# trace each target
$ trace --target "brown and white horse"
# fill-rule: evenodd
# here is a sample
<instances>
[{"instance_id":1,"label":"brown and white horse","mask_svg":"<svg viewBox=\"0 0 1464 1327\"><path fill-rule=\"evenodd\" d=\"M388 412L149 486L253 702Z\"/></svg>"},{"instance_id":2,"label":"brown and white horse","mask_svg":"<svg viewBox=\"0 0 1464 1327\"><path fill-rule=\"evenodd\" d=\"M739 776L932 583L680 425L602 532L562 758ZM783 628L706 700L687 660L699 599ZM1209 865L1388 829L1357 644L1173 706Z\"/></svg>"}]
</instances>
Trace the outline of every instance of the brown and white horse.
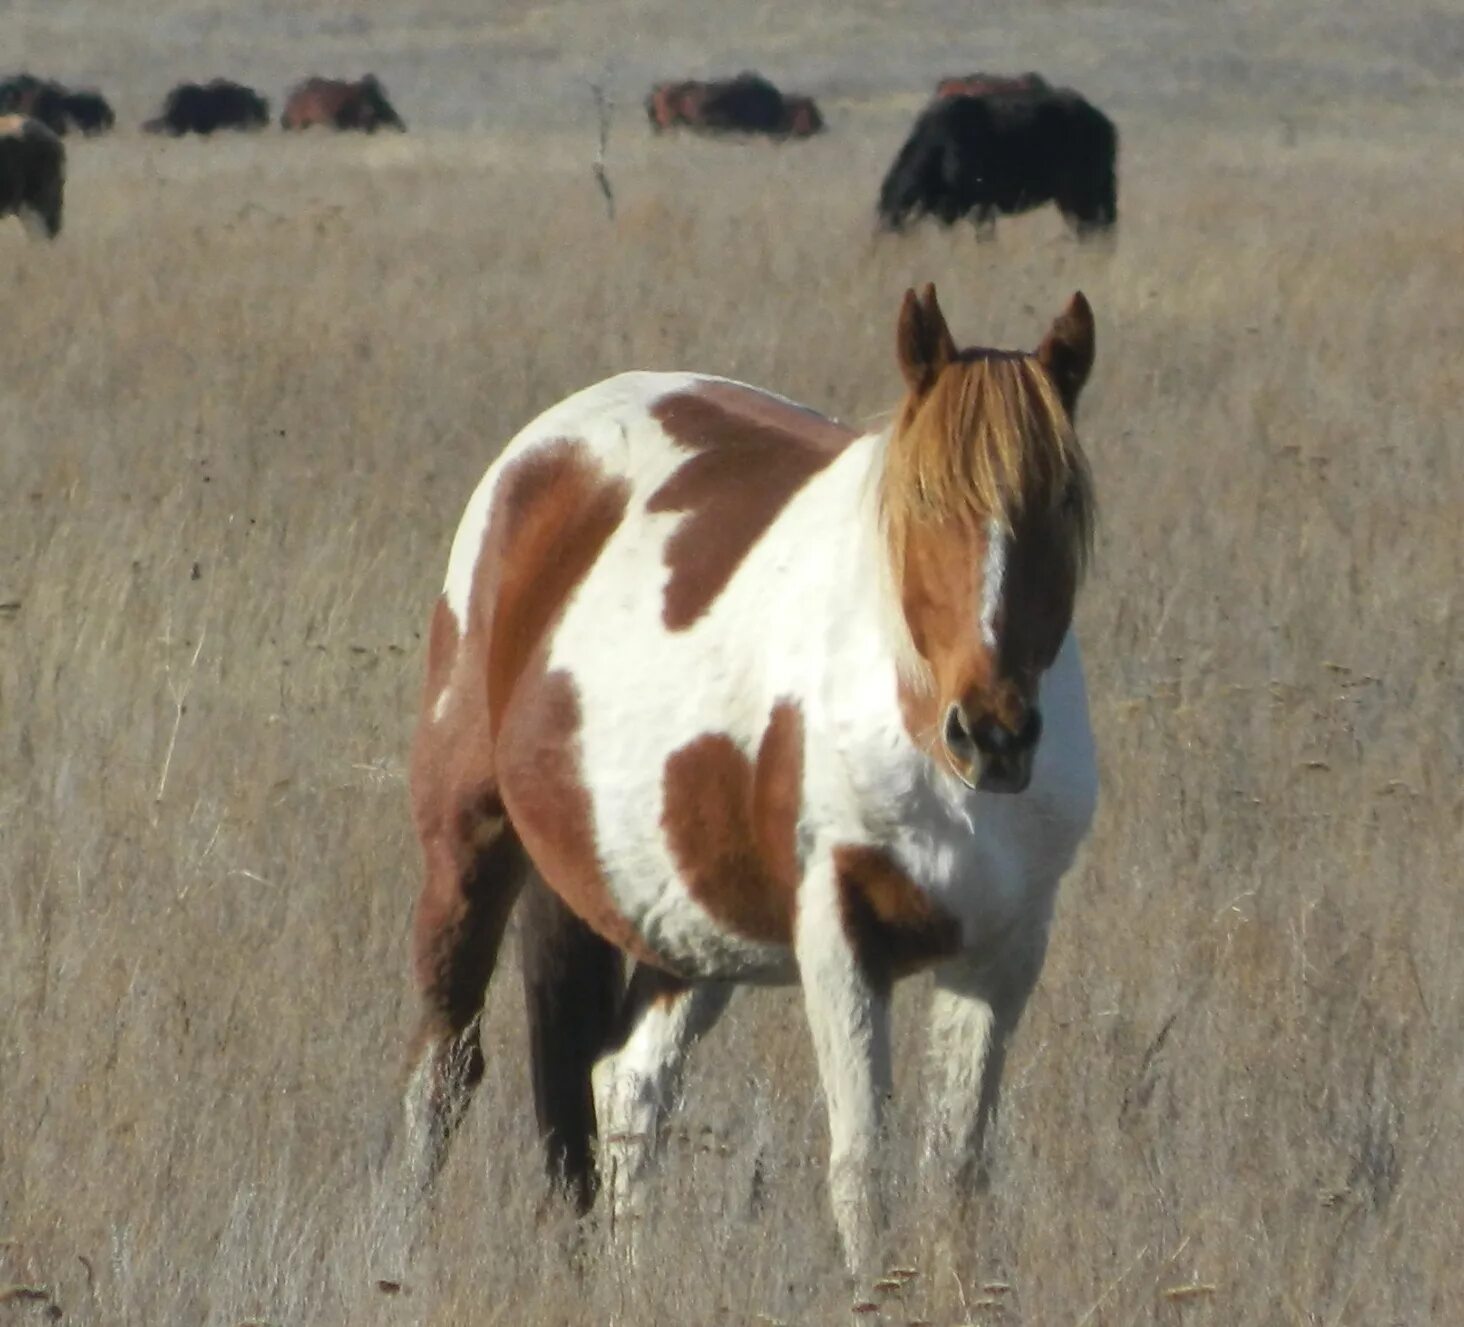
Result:
<instances>
[{"instance_id":1,"label":"brown and white horse","mask_svg":"<svg viewBox=\"0 0 1464 1327\"><path fill-rule=\"evenodd\" d=\"M537 1104L552 1167L586 1207L593 1196L596 1114L616 1204L633 1204L689 1044L713 1023L735 983L800 983L829 1113L831 1204L852 1268L873 1254L881 1222L877 1145L890 1080L889 999L894 978L934 967L927 1157L953 1176L972 1176L998 1090L1005 1047L1040 971L1055 892L1091 822L1097 785L1082 670L1069 623L1090 540L1093 495L1071 416L1094 357L1089 304L1076 294L1034 353L957 348L929 286L903 299L896 346L907 391L890 428L862 436L777 396L717 377L629 372L555 405L508 444L468 502L432 621L423 711L413 753L411 793L427 870L413 932L416 975L425 1003L406 1095L410 1144L419 1181L429 1182L483 1066L477 1022L506 921L526 883L524 945ZM637 964L626 987L620 957Z\"/></svg>"}]
</instances>

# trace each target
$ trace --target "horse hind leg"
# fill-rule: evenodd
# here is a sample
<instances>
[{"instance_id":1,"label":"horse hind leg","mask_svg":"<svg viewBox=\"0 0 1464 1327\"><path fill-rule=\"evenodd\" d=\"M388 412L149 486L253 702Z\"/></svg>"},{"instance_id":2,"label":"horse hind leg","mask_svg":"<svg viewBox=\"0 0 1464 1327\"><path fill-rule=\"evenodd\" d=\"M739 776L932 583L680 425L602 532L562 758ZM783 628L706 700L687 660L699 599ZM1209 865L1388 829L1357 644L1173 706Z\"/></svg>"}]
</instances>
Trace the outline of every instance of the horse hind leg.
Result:
<instances>
[{"instance_id":1,"label":"horse hind leg","mask_svg":"<svg viewBox=\"0 0 1464 1327\"><path fill-rule=\"evenodd\" d=\"M523 846L495 796L482 801L474 812L451 817L451 828L423 834L426 877L415 915L412 945L415 973L424 1008L411 1046L405 1102L409 1181L417 1195L427 1192L442 1167L450 1140L485 1069L478 1022L510 912L531 868Z\"/></svg>"},{"instance_id":2,"label":"horse hind leg","mask_svg":"<svg viewBox=\"0 0 1464 1327\"><path fill-rule=\"evenodd\" d=\"M618 1243L634 1257L635 1224L641 1219L645 1183L658 1155L665 1116L679 1095L689 1049L716 1023L730 998L731 988L722 982L690 983L643 965L636 968L626 992L614 1051L599 1061L593 1072L594 1095L603 1131L600 1140L600 1167L609 1191L613 1226Z\"/></svg>"},{"instance_id":3,"label":"horse hind leg","mask_svg":"<svg viewBox=\"0 0 1464 1327\"><path fill-rule=\"evenodd\" d=\"M598 1188L595 1163L596 1120L591 1088L592 1067L613 1037L623 978L620 951L592 931L540 879L530 885L520 909L521 966L528 1021L534 1101L550 1184L564 1187L581 1216L591 1208Z\"/></svg>"}]
</instances>

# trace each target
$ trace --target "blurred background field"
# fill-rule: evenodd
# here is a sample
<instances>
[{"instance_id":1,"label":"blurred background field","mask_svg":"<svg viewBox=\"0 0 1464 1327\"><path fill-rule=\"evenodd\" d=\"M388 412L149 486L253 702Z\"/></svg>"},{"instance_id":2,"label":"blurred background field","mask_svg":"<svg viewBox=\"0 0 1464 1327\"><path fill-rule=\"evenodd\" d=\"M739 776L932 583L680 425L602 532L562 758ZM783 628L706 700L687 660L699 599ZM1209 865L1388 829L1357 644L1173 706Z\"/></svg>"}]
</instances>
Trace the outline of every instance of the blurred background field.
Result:
<instances>
[{"instance_id":1,"label":"blurred background field","mask_svg":"<svg viewBox=\"0 0 1464 1327\"><path fill-rule=\"evenodd\" d=\"M97 141L71 140L66 234L49 247L0 222L7 330L0 372L0 1323L43 1313L2 1288L43 1285L72 1323L828 1323L849 1306L823 1190L824 1123L796 992L745 993L694 1062L634 1272L604 1256L602 1232L542 1203L512 947L489 1002L489 1070L416 1253L402 1256L391 1195L373 1170L413 1014L405 939L418 872L403 783L427 618L462 504L498 447L544 406L620 368L694 368L747 379L871 427L896 403L892 322L905 286L934 279L959 340L1030 346L1075 287L1099 315L1099 358L1080 421L1102 504L1098 559L1079 612L1103 764L1099 826L1061 898L1050 959L1011 1060L993 1189L959 1215L901 1181L890 1258L917 1270L878 1322L1421 1324L1464 1320L1463 1193L1464 694L1458 588L1463 581L1464 171L1457 148L1464 13L1432 5L1003 4L491 4L92 2L11 5L5 61L108 93L123 128ZM990 245L963 228L876 239L872 207L881 174L936 77L972 69L1036 70L1081 89L1120 126L1120 229L1110 245L1077 246L1050 212L1001 222ZM135 129L178 79L236 76L278 100L299 76L378 73L409 135L154 141ZM754 68L821 101L830 132L786 147L651 136L639 100L652 79ZM901 993L896 1157L917 1114L923 983ZM595 82L608 94L612 221L594 184Z\"/></svg>"}]
</instances>

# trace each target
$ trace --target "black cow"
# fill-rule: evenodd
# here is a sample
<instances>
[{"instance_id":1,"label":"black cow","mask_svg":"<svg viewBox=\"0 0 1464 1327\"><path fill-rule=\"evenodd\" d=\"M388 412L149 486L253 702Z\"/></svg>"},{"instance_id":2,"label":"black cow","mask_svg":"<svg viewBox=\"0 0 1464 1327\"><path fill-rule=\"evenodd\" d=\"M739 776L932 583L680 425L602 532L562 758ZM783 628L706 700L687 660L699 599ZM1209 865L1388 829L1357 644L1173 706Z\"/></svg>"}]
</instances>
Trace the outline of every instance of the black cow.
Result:
<instances>
[{"instance_id":1,"label":"black cow","mask_svg":"<svg viewBox=\"0 0 1464 1327\"><path fill-rule=\"evenodd\" d=\"M115 115L113 109L100 93L90 88L65 92L62 98L62 110L70 125L89 137L108 132L115 126Z\"/></svg>"},{"instance_id":2,"label":"black cow","mask_svg":"<svg viewBox=\"0 0 1464 1327\"><path fill-rule=\"evenodd\" d=\"M91 89L72 90L55 80L43 79L26 72L0 79L0 113L26 115L46 125L54 134L63 135L74 128L89 136L105 132L114 126L115 115L101 94Z\"/></svg>"},{"instance_id":3,"label":"black cow","mask_svg":"<svg viewBox=\"0 0 1464 1327\"><path fill-rule=\"evenodd\" d=\"M144 132L177 136L189 133L208 135L220 129L251 130L264 128L269 122L268 102L251 88L225 79L215 79L207 84L183 83L169 91L159 115L142 125Z\"/></svg>"},{"instance_id":4,"label":"black cow","mask_svg":"<svg viewBox=\"0 0 1464 1327\"><path fill-rule=\"evenodd\" d=\"M996 214L1018 214L1052 201L1080 237L1108 230L1117 220L1117 133L1111 121L1073 90L1044 86L971 96L955 96L936 100L922 112L883 181L877 210L885 229L901 231L910 219L930 214L947 226L970 213L981 236L993 234Z\"/></svg>"},{"instance_id":5,"label":"black cow","mask_svg":"<svg viewBox=\"0 0 1464 1327\"><path fill-rule=\"evenodd\" d=\"M43 124L55 134L63 135L67 128L67 120L63 103L65 89L53 80L42 79L25 71L0 80L0 113L24 115Z\"/></svg>"},{"instance_id":6,"label":"black cow","mask_svg":"<svg viewBox=\"0 0 1464 1327\"><path fill-rule=\"evenodd\" d=\"M2 115L0 119L0 215L13 214L19 217L28 231L55 238L61 230L65 176L65 149L59 137L38 120L19 115Z\"/></svg>"}]
</instances>

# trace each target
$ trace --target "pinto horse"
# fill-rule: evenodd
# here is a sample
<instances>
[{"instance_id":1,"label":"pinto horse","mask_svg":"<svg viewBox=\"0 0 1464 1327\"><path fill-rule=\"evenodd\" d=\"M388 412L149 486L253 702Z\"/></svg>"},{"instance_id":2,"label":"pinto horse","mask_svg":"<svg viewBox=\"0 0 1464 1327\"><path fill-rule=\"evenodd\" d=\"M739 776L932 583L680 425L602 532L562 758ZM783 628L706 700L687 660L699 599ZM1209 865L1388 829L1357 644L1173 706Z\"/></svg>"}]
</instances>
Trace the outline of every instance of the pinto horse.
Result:
<instances>
[{"instance_id":1,"label":"pinto horse","mask_svg":"<svg viewBox=\"0 0 1464 1327\"><path fill-rule=\"evenodd\" d=\"M949 1176L973 1179L997 1096L1006 1045L1040 971L1055 892L1091 822L1096 792L1095 760L1072 612L1090 541L1093 493L1071 418L1094 356L1093 314L1076 294L1034 353L957 348L931 286L903 298L896 347L907 391L890 427L862 435L767 392L719 377L630 372L584 390L548 410L511 442L480 483L459 526L434 614L410 786L427 872L414 923L415 974L426 1006L412 1051L405 1105L418 1182L429 1183L484 1065L477 1023L505 925L521 893L535 1096L551 1169L586 1209L595 1194L595 1131L616 1207L634 1206L689 1045L712 1025L736 983L800 983L829 1115L831 1202L851 1269L866 1267L882 1225L877 1144L890 1083L889 1014L893 979L934 967L929 1066L935 1078L925 1155Z\"/></svg>"}]
</instances>

